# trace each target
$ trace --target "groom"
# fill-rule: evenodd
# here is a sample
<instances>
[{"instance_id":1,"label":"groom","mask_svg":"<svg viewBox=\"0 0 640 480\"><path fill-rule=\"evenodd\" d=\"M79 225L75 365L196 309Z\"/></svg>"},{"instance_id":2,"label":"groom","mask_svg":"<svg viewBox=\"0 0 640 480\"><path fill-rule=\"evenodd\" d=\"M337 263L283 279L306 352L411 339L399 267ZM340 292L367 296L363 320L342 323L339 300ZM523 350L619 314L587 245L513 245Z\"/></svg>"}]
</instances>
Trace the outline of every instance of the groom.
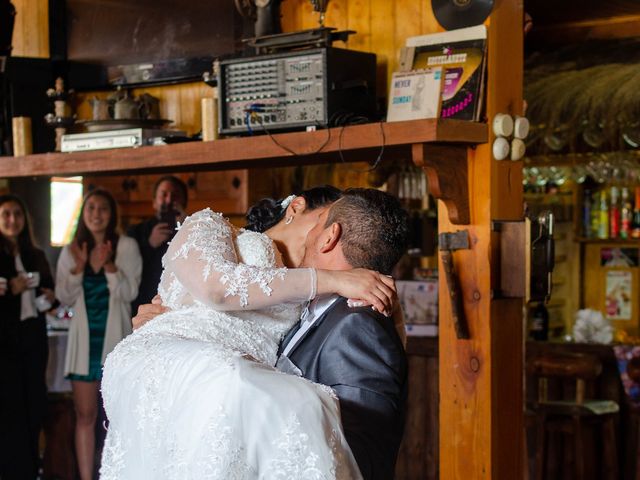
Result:
<instances>
[{"instance_id":1,"label":"groom","mask_svg":"<svg viewBox=\"0 0 640 480\"><path fill-rule=\"evenodd\" d=\"M302 376L312 381L332 387L340 401L342 423L347 440L365 480L391 480L394 476L395 463L404 425L406 398L407 363L402 343L395 329L393 320L367 307L350 308L345 298L334 296L313 299L299 321L282 340L276 367L284 372ZM365 268L388 274L406 250L408 231L408 216L394 196L372 189L350 189L320 217L318 223L307 235L305 256L301 266L332 270ZM160 305L143 305L133 321L136 328L164 310Z\"/></svg>"}]
</instances>

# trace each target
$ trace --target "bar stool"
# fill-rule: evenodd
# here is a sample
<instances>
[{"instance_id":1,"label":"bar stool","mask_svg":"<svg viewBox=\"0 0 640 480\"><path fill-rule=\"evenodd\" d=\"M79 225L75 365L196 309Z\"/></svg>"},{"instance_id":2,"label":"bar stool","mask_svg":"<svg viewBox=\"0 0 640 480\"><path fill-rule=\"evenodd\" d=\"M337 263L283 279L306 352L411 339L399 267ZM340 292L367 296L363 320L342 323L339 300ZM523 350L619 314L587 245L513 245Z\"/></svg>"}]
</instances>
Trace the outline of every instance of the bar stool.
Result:
<instances>
[{"instance_id":1,"label":"bar stool","mask_svg":"<svg viewBox=\"0 0 640 480\"><path fill-rule=\"evenodd\" d=\"M557 431L573 436L573 452L575 479L580 480L584 479L585 469L583 450L583 427L588 423L602 428L603 452L603 473L599 478L617 480L618 470L615 423L619 408L615 401L586 399L588 388L602 371L602 364L596 356L581 354L545 354L531 358L527 363L527 372L537 380L538 390L537 400L530 407L535 415L536 433L535 476L536 480L545 480L547 465L547 431ZM571 400L549 398L549 380L562 380L575 379L575 395Z\"/></svg>"}]
</instances>

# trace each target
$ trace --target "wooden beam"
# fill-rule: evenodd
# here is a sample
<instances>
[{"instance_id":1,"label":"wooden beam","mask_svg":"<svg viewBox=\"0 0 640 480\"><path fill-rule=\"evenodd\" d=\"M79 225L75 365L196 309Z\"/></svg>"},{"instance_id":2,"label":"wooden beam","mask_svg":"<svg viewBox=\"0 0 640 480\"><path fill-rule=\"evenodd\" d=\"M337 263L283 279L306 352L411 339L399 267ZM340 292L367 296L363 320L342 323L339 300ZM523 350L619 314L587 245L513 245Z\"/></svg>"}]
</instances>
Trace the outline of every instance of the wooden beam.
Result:
<instances>
[{"instance_id":1,"label":"wooden beam","mask_svg":"<svg viewBox=\"0 0 640 480\"><path fill-rule=\"evenodd\" d=\"M534 27L526 43L537 45L561 45L599 39L619 39L637 37L640 33L640 15L626 15L614 17L603 18L572 22L568 22L537 26L534 19Z\"/></svg>"},{"instance_id":2,"label":"wooden beam","mask_svg":"<svg viewBox=\"0 0 640 480\"><path fill-rule=\"evenodd\" d=\"M471 249L454 252L455 269L458 273L465 313L471 336L469 340L457 339L444 275L440 280L440 322L439 331L440 379L440 477L447 480L486 479L510 480L523 478L524 442L523 417L523 352L522 299L497 300L491 297L499 275L499 237L491 229L492 220L520 220L523 213L522 190L522 162L492 160L490 143L467 150L467 158L470 223L468 227ZM522 114L523 44L523 6L521 0L502 0L497 2L488 22L487 115L490 122L497 113ZM439 201L439 232L451 232L459 230L450 217L445 204Z\"/></svg>"}]
</instances>

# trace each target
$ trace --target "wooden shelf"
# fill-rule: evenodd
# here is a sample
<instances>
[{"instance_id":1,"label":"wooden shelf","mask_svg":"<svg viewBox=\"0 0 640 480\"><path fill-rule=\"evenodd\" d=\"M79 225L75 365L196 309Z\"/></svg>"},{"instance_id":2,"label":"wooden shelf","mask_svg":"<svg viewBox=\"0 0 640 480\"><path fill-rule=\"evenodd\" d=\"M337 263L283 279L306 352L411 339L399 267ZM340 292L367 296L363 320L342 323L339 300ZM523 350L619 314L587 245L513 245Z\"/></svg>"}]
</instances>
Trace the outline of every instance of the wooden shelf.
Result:
<instances>
[{"instance_id":1,"label":"wooden shelf","mask_svg":"<svg viewBox=\"0 0 640 480\"><path fill-rule=\"evenodd\" d=\"M4 157L0 159L0 178L32 176L68 176L80 174L115 174L125 172L134 173L205 169L209 170L285 166L314 163L340 162L339 149L347 161L374 161L384 144L384 162L400 154L409 159L411 154L411 145L425 143L479 144L487 142L487 128L485 124L448 120L420 120L403 122L366 124L308 132L273 134L273 139L266 135L230 138L209 142L191 142L178 144L127 149L115 149L73 153L53 153L37 154L20 157Z\"/></svg>"},{"instance_id":2,"label":"wooden shelf","mask_svg":"<svg viewBox=\"0 0 640 480\"><path fill-rule=\"evenodd\" d=\"M604 244L627 245L633 245L637 246L640 245L640 239L628 238L630 239L622 239L618 238L612 239L597 239L578 237L574 240L579 243Z\"/></svg>"},{"instance_id":3,"label":"wooden shelf","mask_svg":"<svg viewBox=\"0 0 640 480\"><path fill-rule=\"evenodd\" d=\"M432 119L400 122L357 125L310 132L300 132L231 138L208 142L195 142L129 149L116 149L74 153L52 153L0 158L0 178L35 176L69 176L81 174L106 174L137 173L195 170L218 170L248 168L267 168L317 163L354 162L372 162L382 153L382 162L413 158L414 163L424 169L428 179L430 192L446 204L452 222L456 224L468 224L470 220L467 165L467 147L489 141L486 124L461 121Z\"/></svg>"}]
</instances>

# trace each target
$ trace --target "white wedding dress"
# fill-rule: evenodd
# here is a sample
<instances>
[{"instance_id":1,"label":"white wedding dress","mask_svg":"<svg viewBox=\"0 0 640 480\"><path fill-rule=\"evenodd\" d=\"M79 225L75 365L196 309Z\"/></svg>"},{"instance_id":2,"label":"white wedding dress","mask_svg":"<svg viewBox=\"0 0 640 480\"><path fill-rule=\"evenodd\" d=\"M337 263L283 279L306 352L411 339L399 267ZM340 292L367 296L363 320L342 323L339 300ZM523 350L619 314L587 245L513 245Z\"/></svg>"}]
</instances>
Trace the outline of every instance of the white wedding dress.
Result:
<instances>
[{"instance_id":1,"label":"white wedding dress","mask_svg":"<svg viewBox=\"0 0 640 480\"><path fill-rule=\"evenodd\" d=\"M159 289L164 304L173 310L154 319L123 340L106 359L102 384L104 403L109 423L100 472L103 480L181 479L266 480L361 479L360 473L342 432L337 398L330 388L274 370L279 341L299 317L301 303L315 295L315 272L309 269L286 270L272 241L266 235L235 229L222 216L207 209L190 216L177 233L164 258L164 270Z\"/></svg>"}]
</instances>

